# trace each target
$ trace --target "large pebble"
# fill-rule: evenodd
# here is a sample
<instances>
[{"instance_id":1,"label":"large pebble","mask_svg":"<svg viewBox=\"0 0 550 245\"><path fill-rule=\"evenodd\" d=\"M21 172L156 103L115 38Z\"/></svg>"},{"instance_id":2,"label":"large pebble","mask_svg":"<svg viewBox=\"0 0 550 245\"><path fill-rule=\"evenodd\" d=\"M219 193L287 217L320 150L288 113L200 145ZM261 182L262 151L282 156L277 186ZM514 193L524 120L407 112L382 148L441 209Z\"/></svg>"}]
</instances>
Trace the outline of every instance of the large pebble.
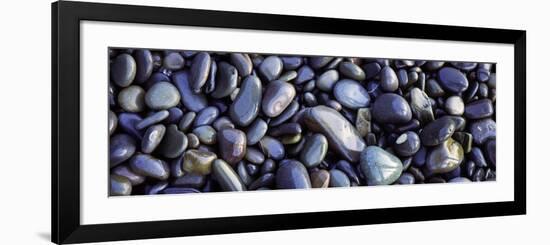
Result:
<instances>
[{"instance_id":1,"label":"large pebble","mask_svg":"<svg viewBox=\"0 0 550 245\"><path fill-rule=\"evenodd\" d=\"M449 138L444 142L431 150L427 157L426 164L428 170L433 173L447 173L452 171L458 167L464 158L464 154L462 146L451 138Z\"/></svg>"},{"instance_id":2,"label":"large pebble","mask_svg":"<svg viewBox=\"0 0 550 245\"><path fill-rule=\"evenodd\" d=\"M339 73L335 70L327 70L318 77L316 81L316 87L321 90L325 92L331 92L333 88L336 83L339 79Z\"/></svg>"},{"instance_id":3,"label":"large pebble","mask_svg":"<svg viewBox=\"0 0 550 245\"><path fill-rule=\"evenodd\" d=\"M466 77L460 70L450 67L442 67L438 72L438 78L441 86L446 90L453 93L460 93L464 91L468 88L468 81Z\"/></svg>"},{"instance_id":4,"label":"large pebble","mask_svg":"<svg viewBox=\"0 0 550 245\"><path fill-rule=\"evenodd\" d=\"M399 155L405 157L412 156L420 149L421 145L419 135L412 131L408 131L402 134L397 138L393 147L394 151Z\"/></svg>"},{"instance_id":5,"label":"large pebble","mask_svg":"<svg viewBox=\"0 0 550 245\"><path fill-rule=\"evenodd\" d=\"M181 96L181 101L184 107L191 111L196 112L200 111L206 107L208 103L205 94L198 94L193 92L190 86L189 80L189 76L187 71L179 72L172 75L173 77L174 83L178 89Z\"/></svg>"},{"instance_id":6,"label":"large pebble","mask_svg":"<svg viewBox=\"0 0 550 245\"><path fill-rule=\"evenodd\" d=\"M484 119L476 121L470 124L470 131L473 137L473 140L475 144L480 145L484 144L487 140L496 138L496 125L495 121L489 118L485 119Z\"/></svg>"},{"instance_id":7,"label":"large pebble","mask_svg":"<svg viewBox=\"0 0 550 245\"><path fill-rule=\"evenodd\" d=\"M486 118L492 116L494 112L492 101L489 99L482 99L467 104L464 110L464 116L469 119L477 119Z\"/></svg>"},{"instance_id":8,"label":"large pebble","mask_svg":"<svg viewBox=\"0 0 550 245\"><path fill-rule=\"evenodd\" d=\"M187 137L183 132L179 131L176 125L174 124L168 126L161 142L158 146L157 149L158 154L167 158L175 158L179 156L186 150L188 143Z\"/></svg>"},{"instance_id":9,"label":"large pebble","mask_svg":"<svg viewBox=\"0 0 550 245\"><path fill-rule=\"evenodd\" d=\"M117 56L112 62L110 66L110 72L111 80L116 84L121 87L126 87L130 85L133 81L135 77L136 73L137 66L135 61L133 57L128 54L124 53Z\"/></svg>"},{"instance_id":10,"label":"large pebble","mask_svg":"<svg viewBox=\"0 0 550 245\"><path fill-rule=\"evenodd\" d=\"M189 78L192 90L196 93L199 93L206 82L209 75L210 68L211 64L211 59L210 55L206 52L200 52L194 56L193 61L190 70L190 76Z\"/></svg>"},{"instance_id":11,"label":"large pebble","mask_svg":"<svg viewBox=\"0 0 550 245\"><path fill-rule=\"evenodd\" d=\"M261 82L259 78L255 76L249 76L244 79L241 85L239 92L237 96L231 105L229 109L229 114L233 122L241 127L245 127L252 123L256 118L260 110L260 106L262 99L262 86Z\"/></svg>"},{"instance_id":12,"label":"large pebble","mask_svg":"<svg viewBox=\"0 0 550 245\"><path fill-rule=\"evenodd\" d=\"M112 196L123 196L130 195L132 191L132 185L129 179L125 177L119 175L113 174L110 175L110 180L109 195Z\"/></svg>"},{"instance_id":13,"label":"large pebble","mask_svg":"<svg viewBox=\"0 0 550 245\"><path fill-rule=\"evenodd\" d=\"M303 164L298 161L289 159L284 159L280 164L276 174L276 185L277 189L307 189L311 188L310 178L306 169Z\"/></svg>"},{"instance_id":14,"label":"large pebble","mask_svg":"<svg viewBox=\"0 0 550 245\"><path fill-rule=\"evenodd\" d=\"M137 83L142 83L148 80L152 73L153 69L153 57L150 51L146 49L139 49L135 51L134 52L133 56L136 62L136 73L134 81Z\"/></svg>"},{"instance_id":15,"label":"large pebble","mask_svg":"<svg viewBox=\"0 0 550 245\"><path fill-rule=\"evenodd\" d=\"M196 173L202 175L207 175L211 173L211 166L213 162L218 156L214 153L206 151L193 150L187 150L183 156L183 163L182 168L185 172L190 173Z\"/></svg>"},{"instance_id":16,"label":"large pebble","mask_svg":"<svg viewBox=\"0 0 550 245\"><path fill-rule=\"evenodd\" d=\"M134 85L125 88L120 91L118 95L118 103L120 107L124 110L128 112L142 112L145 108L145 92L140 86Z\"/></svg>"},{"instance_id":17,"label":"large pebble","mask_svg":"<svg viewBox=\"0 0 550 245\"><path fill-rule=\"evenodd\" d=\"M397 76L395 72L391 67L387 66L380 71L380 84L383 90L387 92L392 92L396 91L399 87L399 82Z\"/></svg>"},{"instance_id":18,"label":"large pebble","mask_svg":"<svg viewBox=\"0 0 550 245\"><path fill-rule=\"evenodd\" d=\"M285 155L285 149L282 143L278 140L272 137L268 136L264 136L259 142L259 145L262 151L267 158L270 158L274 160L282 160Z\"/></svg>"},{"instance_id":19,"label":"large pebble","mask_svg":"<svg viewBox=\"0 0 550 245\"><path fill-rule=\"evenodd\" d=\"M245 77L251 74L252 72L253 65L251 60L248 54L238 53L231 53L229 56L231 64L236 68L238 72L241 77Z\"/></svg>"},{"instance_id":20,"label":"large pebble","mask_svg":"<svg viewBox=\"0 0 550 245\"><path fill-rule=\"evenodd\" d=\"M214 98L219 99L230 95L237 87L238 83L238 72L236 68L228 63L224 62L218 62L217 72L216 79L216 83L214 91L209 95Z\"/></svg>"},{"instance_id":21,"label":"large pebble","mask_svg":"<svg viewBox=\"0 0 550 245\"><path fill-rule=\"evenodd\" d=\"M261 77L267 81L272 81L278 78L282 71L283 67L283 63L281 59L279 57L275 56L270 56L266 58L265 58L258 69L258 72Z\"/></svg>"},{"instance_id":22,"label":"large pebble","mask_svg":"<svg viewBox=\"0 0 550 245\"><path fill-rule=\"evenodd\" d=\"M308 168L317 167L324 159L328 149L328 141L326 137L321 134L317 133L307 138L302 150L300 154L300 159L303 164Z\"/></svg>"},{"instance_id":23,"label":"large pebble","mask_svg":"<svg viewBox=\"0 0 550 245\"><path fill-rule=\"evenodd\" d=\"M410 106L411 110L417 120L418 119L421 123L428 123L434 120L434 116L431 104L430 99L427 94L418 88L414 88L410 90Z\"/></svg>"},{"instance_id":24,"label":"large pebble","mask_svg":"<svg viewBox=\"0 0 550 245\"><path fill-rule=\"evenodd\" d=\"M144 154L138 154L130 159L130 166L133 172L137 174L149 177L160 180L164 180L168 179L169 175L169 167L167 163L162 160L155 158L150 155Z\"/></svg>"},{"instance_id":25,"label":"large pebble","mask_svg":"<svg viewBox=\"0 0 550 245\"><path fill-rule=\"evenodd\" d=\"M110 150L109 151L109 159L110 167L113 167L125 161L131 157L135 153L136 149L136 143L134 139L130 136L126 134L116 134L111 137L109 145Z\"/></svg>"},{"instance_id":26,"label":"large pebble","mask_svg":"<svg viewBox=\"0 0 550 245\"><path fill-rule=\"evenodd\" d=\"M216 159L212 165L212 174L216 179L223 191L246 191L246 187L237 174L232 168L231 166L224 161L220 159Z\"/></svg>"},{"instance_id":27,"label":"large pebble","mask_svg":"<svg viewBox=\"0 0 550 245\"><path fill-rule=\"evenodd\" d=\"M403 165L400 159L388 152L381 148L377 146L369 146L361 153L361 157L360 164L361 170L366 178L368 185L388 185L393 183L399 178L401 174L403 169Z\"/></svg>"},{"instance_id":28,"label":"large pebble","mask_svg":"<svg viewBox=\"0 0 550 245\"><path fill-rule=\"evenodd\" d=\"M457 96L451 96L445 100L445 109L449 115L461 116L464 112L465 110L464 103L461 97Z\"/></svg>"},{"instance_id":29,"label":"large pebble","mask_svg":"<svg viewBox=\"0 0 550 245\"><path fill-rule=\"evenodd\" d=\"M175 86L168 82L158 82L153 85L147 92L145 96L145 102L150 109L157 110L161 110L170 108L175 106L179 103L180 99L180 94Z\"/></svg>"},{"instance_id":30,"label":"large pebble","mask_svg":"<svg viewBox=\"0 0 550 245\"><path fill-rule=\"evenodd\" d=\"M148 154L152 153L158 146L162 140L166 131L166 130L165 126L161 124L157 124L152 126L147 129L142 140L141 145L142 152Z\"/></svg>"},{"instance_id":31,"label":"large pebble","mask_svg":"<svg viewBox=\"0 0 550 245\"><path fill-rule=\"evenodd\" d=\"M301 84L306 82L314 78L315 73L314 72L309 66L305 65L298 70L296 79L295 80L295 84Z\"/></svg>"},{"instance_id":32,"label":"large pebble","mask_svg":"<svg viewBox=\"0 0 550 245\"><path fill-rule=\"evenodd\" d=\"M404 98L396 94L391 93L383 94L376 99L372 107L372 112L374 120L380 123L400 124L408 122L412 119L412 114L410 106Z\"/></svg>"},{"instance_id":33,"label":"large pebble","mask_svg":"<svg viewBox=\"0 0 550 245\"><path fill-rule=\"evenodd\" d=\"M127 178L133 186L142 184L145 180L145 177L137 174L132 171L128 165L124 164L125 165L120 165L112 169L111 172L113 174L122 176Z\"/></svg>"},{"instance_id":34,"label":"large pebble","mask_svg":"<svg viewBox=\"0 0 550 245\"><path fill-rule=\"evenodd\" d=\"M289 105L295 97L296 93L294 86L287 82L277 81L270 82L265 91L262 100L262 110L266 116L271 117L275 117L280 115Z\"/></svg>"},{"instance_id":35,"label":"large pebble","mask_svg":"<svg viewBox=\"0 0 550 245\"><path fill-rule=\"evenodd\" d=\"M321 133L328 138L329 147L345 159L351 162L357 162L359 159L359 155L365 147L365 143L353 125L339 113L333 109L325 106L318 106L305 109L302 115L301 120L308 129L314 132Z\"/></svg>"},{"instance_id":36,"label":"large pebble","mask_svg":"<svg viewBox=\"0 0 550 245\"><path fill-rule=\"evenodd\" d=\"M163 60L163 67L170 70L177 70L182 68L185 64L185 60L183 56L177 52L171 52L165 56Z\"/></svg>"},{"instance_id":37,"label":"large pebble","mask_svg":"<svg viewBox=\"0 0 550 245\"><path fill-rule=\"evenodd\" d=\"M370 97L366 89L359 83L353 80L348 79L344 79L337 82L334 86L334 96L338 102L344 106L351 109L356 109L368 106L370 101Z\"/></svg>"},{"instance_id":38,"label":"large pebble","mask_svg":"<svg viewBox=\"0 0 550 245\"><path fill-rule=\"evenodd\" d=\"M340 72L345 76L352 79L359 81L365 80L366 76L366 75L364 71L357 65L351 62L341 62L338 67Z\"/></svg>"},{"instance_id":39,"label":"large pebble","mask_svg":"<svg viewBox=\"0 0 550 245\"><path fill-rule=\"evenodd\" d=\"M349 179L345 173L337 169L333 169L331 170L330 171L330 177L329 186L332 187L350 187L351 185L351 183Z\"/></svg>"},{"instance_id":40,"label":"large pebble","mask_svg":"<svg viewBox=\"0 0 550 245\"><path fill-rule=\"evenodd\" d=\"M426 125L420 133L420 138L423 145L429 146L433 146L441 144L452 136L456 129L455 124L450 118L446 117L442 117Z\"/></svg>"},{"instance_id":41,"label":"large pebble","mask_svg":"<svg viewBox=\"0 0 550 245\"><path fill-rule=\"evenodd\" d=\"M194 119L194 127L197 127L205 125L209 125L213 123L218 117L220 114L220 112L218 108L214 106L209 106L199 111Z\"/></svg>"},{"instance_id":42,"label":"large pebble","mask_svg":"<svg viewBox=\"0 0 550 245\"><path fill-rule=\"evenodd\" d=\"M247 146L245 133L240 130L236 129L229 128L225 128L218 132L218 141L220 157L224 160L229 164L233 166L237 163L243 159L246 153L246 146Z\"/></svg>"},{"instance_id":43,"label":"large pebble","mask_svg":"<svg viewBox=\"0 0 550 245\"><path fill-rule=\"evenodd\" d=\"M248 128L246 132L247 140L247 144L250 145L254 145L260 141L265 135L267 131L268 127L267 123L262 119L261 118L257 118Z\"/></svg>"}]
</instances>

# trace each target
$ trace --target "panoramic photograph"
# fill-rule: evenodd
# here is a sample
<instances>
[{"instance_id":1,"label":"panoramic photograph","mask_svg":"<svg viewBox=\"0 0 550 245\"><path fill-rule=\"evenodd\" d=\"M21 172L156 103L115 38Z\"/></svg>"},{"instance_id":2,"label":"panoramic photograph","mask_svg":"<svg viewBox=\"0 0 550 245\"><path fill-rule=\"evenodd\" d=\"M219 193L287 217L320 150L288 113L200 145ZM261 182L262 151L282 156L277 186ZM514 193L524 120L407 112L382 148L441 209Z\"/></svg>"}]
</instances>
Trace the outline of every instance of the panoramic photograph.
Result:
<instances>
[{"instance_id":1,"label":"panoramic photograph","mask_svg":"<svg viewBox=\"0 0 550 245\"><path fill-rule=\"evenodd\" d=\"M141 195L349 187L356 188L371 188L382 185L451 184L496 180L496 64L471 61L418 60L377 57L343 57L291 54L239 53L216 51L177 50L113 47L105 54L109 62L108 87L108 116L109 196Z\"/></svg>"}]
</instances>

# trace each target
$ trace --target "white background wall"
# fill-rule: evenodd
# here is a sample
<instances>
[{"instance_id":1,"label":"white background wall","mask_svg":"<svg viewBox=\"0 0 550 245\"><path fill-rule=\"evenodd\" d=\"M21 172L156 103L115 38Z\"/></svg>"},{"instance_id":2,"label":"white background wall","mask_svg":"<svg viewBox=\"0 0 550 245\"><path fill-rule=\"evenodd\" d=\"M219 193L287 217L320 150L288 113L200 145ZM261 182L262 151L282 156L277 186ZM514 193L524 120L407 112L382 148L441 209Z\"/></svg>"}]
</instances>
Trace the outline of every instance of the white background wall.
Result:
<instances>
[{"instance_id":1,"label":"white background wall","mask_svg":"<svg viewBox=\"0 0 550 245\"><path fill-rule=\"evenodd\" d=\"M361 1L345 0L331 1L279 0L274 1L216 0L172 1L133 0L126 3L163 5L169 4L192 8L196 8L348 18L505 28L527 29L527 110L528 214L524 216L405 223L364 226L253 233L108 243L115 244L294 244L306 243L327 244L375 244L382 242L416 244L436 243L441 244L458 244L536 243L547 244L546 224L550 215L550 200L548 188L548 178L550 171L548 140L550 135L548 131L548 95L550 87L549 52L550 39L548 9L544 1L497 1L493 2L474 0L450 1ZM0 9L1 41L0 62L0 169L1 192L0 211L0 244L49 244L50 234L50 7L50 1L38 0L5 2Z\"/></svg>"}]
</instances>

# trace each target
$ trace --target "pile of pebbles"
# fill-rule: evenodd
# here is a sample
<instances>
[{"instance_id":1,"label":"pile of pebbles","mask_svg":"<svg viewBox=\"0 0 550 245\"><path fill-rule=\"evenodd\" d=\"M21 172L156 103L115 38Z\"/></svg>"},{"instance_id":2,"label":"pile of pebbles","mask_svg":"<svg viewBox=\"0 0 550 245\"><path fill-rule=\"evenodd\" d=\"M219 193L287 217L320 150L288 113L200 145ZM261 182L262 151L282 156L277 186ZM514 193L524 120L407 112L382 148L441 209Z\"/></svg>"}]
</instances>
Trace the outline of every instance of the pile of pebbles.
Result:
<instances>
[{"instance_id":1,"label":"pile of pebbles","mask_svg":"<svg viewBox=\"0 0 550 245\"><path fill-rule=\"evenodd\" d=\"M487 181L496 179L496 81L494 64L485 63L330 57L135 49L109 49L110 68L108 129L109 133L110 195L133 195L342 187L379 185Z\"/></svg>"}]
</instances>

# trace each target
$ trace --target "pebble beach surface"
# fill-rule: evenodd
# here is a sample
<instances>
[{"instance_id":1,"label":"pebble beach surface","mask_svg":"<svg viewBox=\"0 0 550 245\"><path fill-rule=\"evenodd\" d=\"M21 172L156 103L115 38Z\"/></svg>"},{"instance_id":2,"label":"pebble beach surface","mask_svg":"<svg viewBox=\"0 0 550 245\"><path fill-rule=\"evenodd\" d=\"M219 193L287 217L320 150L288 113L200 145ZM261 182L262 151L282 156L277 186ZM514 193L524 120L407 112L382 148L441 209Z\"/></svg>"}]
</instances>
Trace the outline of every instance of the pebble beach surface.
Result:
<instances>
[{"instance_id":1,"label":"pebble beach surface","mask_svg":"<svg viewBox=\"0 0 550 245\"><path fill-rule=\"evenodd\" d=\"M110 187L110 196L292 189L325 188L404 184L447 183L489 181L496 180L496 65L487 63L316 56L135 49L109 49L109 108L108 116Z\"/></svg>"}]
</instances>

